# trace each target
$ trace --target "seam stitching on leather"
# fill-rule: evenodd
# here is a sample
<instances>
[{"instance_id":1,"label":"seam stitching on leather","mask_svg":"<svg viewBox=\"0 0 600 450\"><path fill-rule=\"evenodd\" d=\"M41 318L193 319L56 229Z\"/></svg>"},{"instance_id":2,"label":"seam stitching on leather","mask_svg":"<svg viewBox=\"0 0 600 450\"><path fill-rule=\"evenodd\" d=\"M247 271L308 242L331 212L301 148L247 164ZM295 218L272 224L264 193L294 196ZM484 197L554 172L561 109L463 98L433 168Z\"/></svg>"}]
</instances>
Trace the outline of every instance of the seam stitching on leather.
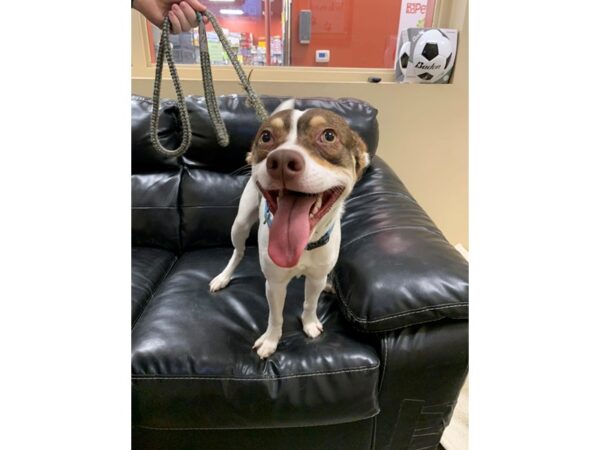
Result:
<instances>
[{"instance_id":1,"label":"seam stitching on leather","mask_svg":"<svg viewBox=\"0 0 600 450\"><path fill-rule=\"evenodd\" d=\"M224 431L229 430L247 430L258 429L255 427L238 428L240 427L172 427L166 428L141 425L133 425L133 428L147 429L152 430L170 431L203 430L220 430ZM354 419L349 422L345 421L335 421L322 424L308 425L311 426L317 426L340 425L367 420L375 418L379 415L379 411L366 417L359 419ZM267 430L274 428L282 428L280 427L275 427L272 426L268 427L261 427L260 429ZM293 426L293 428L301 428L307 425L302 425L300 426Z\"/></svg>"},{"instance_id":2,"label":"seam stitching on leather","mask_svg":"<svg viewBox=\"0 0 600 450\"><path fill-rule=\"evenodd\" d=\"M185 164L182 156L176 158L180 168L179 173L179 181L177 189L176 204L178 219L178 252L180 257L184 253L183 244L183 221L184 223L182 205L183 186L183 182L186 170Z\"/></svg>"},{"instance_id":3,"label":"seam stitching on leather","mask_svg":"<svg viewBox=\"0 0 600 450\"><path fill-rule=\"evenodd\" d=\"M183 209L187 208L198 209L221 208L234 208L238 209L239 205L182 205L181 208Z\"/></svg>"},{"instance_id":4,"label":"seam stitching on leather","mask_svg":"<svg viewBox=\"0 0 600 450\"><path fill-rule=\"evenodd\" d=\"M376 441L377 427L377 422L379 415L379 414L373 417L373 423L371 435L371 441L370 450L374 450L375 448Z\"/></svg>"},{"instance_id":5,"label":"seam stitching on leather","mask_svg":"<svg viewBox=\"0 0 600 450\"><path fill-rule=\"evenodd\" d=\"M383 384L386 370L387 360L388 356L387 349L386 337L384 336L381 340L384 351L383 354L383 363L381 375L381 380L378 391L380 394Z\"/></svg>"},{"instance_id":6,"label":"seam stitching on leather","mask_svg":"<svg viewBox=\"0 0 600 450\"><path fill-rule=\"evenodd\" d=\"M458 302L450 304L445 304L422 308L418 309L414 309L407 311L374 319L362 318L354 314L342 296L340 295L339 297L348 313L352 319L358 322L365 323L375 323L380 322L391 319L418 314L422 312L434 311L443 309L454 308L468 305L468 302Z\"/></svg>"},{"instance_id":7,"label":"seam stitching on leather","mask_svg":"<svg viewBox=\"0 0 600 450\"><path fill-rule=\"evenodd\" d=\"M316 372L310 373L276 377L250 378L220 377L183 376L155 376L133 375L132 380L145 380L149 381L160 380L169 380L173 381L182 380L220 381L224 380L231 381L275 381L298 378L302 378L325 375L334 375L346 373L362 372L373 371L379 369L379 364L372 366L363 366L352 369L324 372Z\"/></svg>"},{"instance_id":8,"label":"seam stitching on leather","mask_svg":"<svg viewBox=\"0 0 600 450\"><path fill-rule=\"evenodd\" d=\"M176 206L132 206L131 209L175 209L178 207Z\"/></svg>"},{"instance_id":9,"label":"seam stitching on leather","mask_svg":"<svg viewBox=\"0 0 600 450\"><path fill-rule=\"evenodd\" d=\"M396 326L379 330L380 329L374 330L366 330L369 331L379 333L383 333L387 332L396 331L400 329L414 326L429 323L438 322L442 320L443 319L428 319L428 320L406 324L407 325ZM449 319L452 320L469 320L467 319Z\"/></svg>"}]
</instances>

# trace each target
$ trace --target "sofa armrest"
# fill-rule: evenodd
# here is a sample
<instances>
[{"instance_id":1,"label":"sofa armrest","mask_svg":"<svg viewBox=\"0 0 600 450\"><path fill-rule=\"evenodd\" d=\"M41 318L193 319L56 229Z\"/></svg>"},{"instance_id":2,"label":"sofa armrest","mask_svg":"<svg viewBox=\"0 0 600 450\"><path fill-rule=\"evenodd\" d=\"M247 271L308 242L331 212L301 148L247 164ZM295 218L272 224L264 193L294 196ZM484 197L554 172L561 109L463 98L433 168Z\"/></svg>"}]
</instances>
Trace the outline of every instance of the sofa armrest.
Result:
<instances>
[{"instance_id":1,"label":"sofa armrest","mask_svg":"<svg viewBox=\"0 0 600 450\"><path fill-rule=\"evenodd\" d=\"M339 258L333 274L333 282L341 302L344 315L359 330L369 332L382 332L447 318L468 319L468 263L448 242L440 231L414 199L388 165L376 156L348 200L342 222L342 239Z\"/></svg>"},{"instance_id":2,"label":"sofa armrest","mask_svg":"<svg viewBox=\"0 0 600 450\"><path fill-rule=\"evenodd\" d=\"M377 418L373 450L394 449L437 449L445 428L449 423L460 392L468 372L468 333L469 323L464 320L445 320L378 334L380 362L380 377L379 397L380 413Z\"/></svg>"}]
</instances>

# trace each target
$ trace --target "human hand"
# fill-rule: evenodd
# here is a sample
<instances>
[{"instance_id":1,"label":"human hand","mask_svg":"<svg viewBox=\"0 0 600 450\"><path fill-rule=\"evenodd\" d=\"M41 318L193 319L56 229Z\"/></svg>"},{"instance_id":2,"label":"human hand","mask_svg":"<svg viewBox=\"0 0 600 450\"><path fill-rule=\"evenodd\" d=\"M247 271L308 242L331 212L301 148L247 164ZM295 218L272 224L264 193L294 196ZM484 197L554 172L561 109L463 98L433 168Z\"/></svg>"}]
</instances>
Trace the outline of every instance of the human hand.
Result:
<instances>
[{"instance_id":1,"label":"human hand","mask_svg":"<svg viewBox=\"0 0 600 450\"><path fill-rule=\"evenodd\" d=\"M132 6L146 17L152 23L160 28L166 15L168 15L171 25L171 29L172 33L179 33L189 31L198 25L195 11L202 12L208 8L197 0L134 0ZM207 20L204 16L203 20L206 24Z\"/></svg>"}]
</instances>

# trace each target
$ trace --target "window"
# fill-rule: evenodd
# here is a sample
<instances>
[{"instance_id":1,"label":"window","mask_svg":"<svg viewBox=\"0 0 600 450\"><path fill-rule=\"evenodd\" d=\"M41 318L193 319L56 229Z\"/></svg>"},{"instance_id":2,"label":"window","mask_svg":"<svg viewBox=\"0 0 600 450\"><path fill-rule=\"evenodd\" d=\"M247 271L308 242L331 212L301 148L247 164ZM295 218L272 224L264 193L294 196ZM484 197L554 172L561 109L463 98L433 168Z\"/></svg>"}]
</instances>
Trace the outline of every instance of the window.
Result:
<instances>
[{"instance_id":1,"label":"window","mask_svg":"<svg viewBox=\"0 0 600 450\"><path fill-rule=\"evenodd\" d=\"M280 66L390 69L394 67L398 30L410 27L432 26L436 0L381 0L377 2L364 0L203 0L217 18L242 64L252 66ZM198 31L170 36L175 61L180 64L193 64L199 62ZM212 65L228 65L228 58L210 24L206 28ZM161 31L148 22L147 26L150 43L150 58L153 63ZM307 28L300 25L310 23Z\"/></svg>"}]
</instances>

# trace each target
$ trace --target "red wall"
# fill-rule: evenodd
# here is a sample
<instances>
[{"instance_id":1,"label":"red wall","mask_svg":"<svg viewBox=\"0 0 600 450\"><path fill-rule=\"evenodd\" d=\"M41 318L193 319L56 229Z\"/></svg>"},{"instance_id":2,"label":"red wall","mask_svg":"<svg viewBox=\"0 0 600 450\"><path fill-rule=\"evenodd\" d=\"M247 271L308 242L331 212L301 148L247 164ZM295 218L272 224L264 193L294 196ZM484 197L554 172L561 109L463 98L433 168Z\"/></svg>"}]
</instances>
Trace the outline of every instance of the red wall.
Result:
<instances>
[{"instance_id":1,"label":"red wall","mask_svg":"<svg viewBox=\"0 0 600 450\"><path fill-rule=\"evenodd\" d=\"M393 68L401 0L293 0L292 5L292 66L358 67L369 68ZM298 12L303 9L312 9L312 32L310 44L298 44ZM330 63L315 63L315 53L317 49L330 49Z\"/></svg>"}]
</instances>

